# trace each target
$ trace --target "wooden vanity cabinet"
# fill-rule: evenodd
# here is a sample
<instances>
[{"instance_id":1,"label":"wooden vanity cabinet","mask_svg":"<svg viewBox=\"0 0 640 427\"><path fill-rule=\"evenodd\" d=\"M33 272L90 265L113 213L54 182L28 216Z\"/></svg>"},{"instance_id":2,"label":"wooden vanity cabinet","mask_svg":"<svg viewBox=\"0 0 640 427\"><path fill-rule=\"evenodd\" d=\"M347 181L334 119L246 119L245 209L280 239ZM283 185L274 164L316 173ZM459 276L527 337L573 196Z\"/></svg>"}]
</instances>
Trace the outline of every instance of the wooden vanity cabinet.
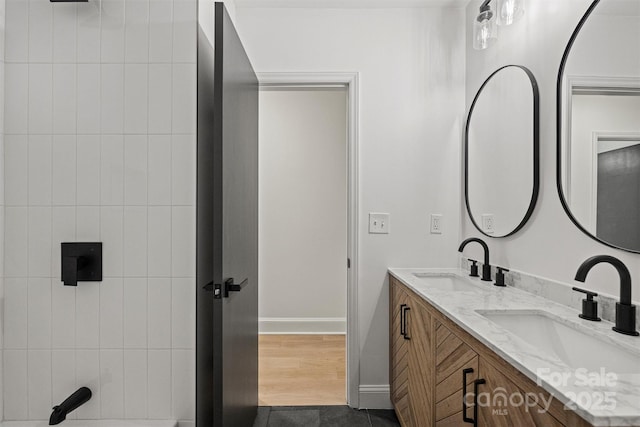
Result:
<instances>
[{"instance_id":1,"label":"wooden vanity cabinet","mask_svg":"<svg viewBox=\"0 0 640 427\"><path fill-rule=\"evenodd\" d=\"M519 371L469 334L411 290L390 276L390 363L391 399L402 426L407 427L504 427L592 427L572 411L565 409L563 405ZM549 408L524 404L528 393L538 396L537 402L551 401ZM477 398L480 403L475 411L474 404ZM473 394L477 383L478 395Z\"/></svg>"}]
</instances>

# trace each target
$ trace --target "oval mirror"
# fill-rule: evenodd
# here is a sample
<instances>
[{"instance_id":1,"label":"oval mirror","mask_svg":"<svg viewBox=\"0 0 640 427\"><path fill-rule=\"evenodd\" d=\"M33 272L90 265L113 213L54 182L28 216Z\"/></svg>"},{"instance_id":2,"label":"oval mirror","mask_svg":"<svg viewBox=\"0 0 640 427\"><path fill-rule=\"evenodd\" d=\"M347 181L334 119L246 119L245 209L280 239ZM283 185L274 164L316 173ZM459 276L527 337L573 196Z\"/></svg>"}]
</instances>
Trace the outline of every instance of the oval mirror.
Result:
<instances>
[{"instance_id":1,"label":"oval mirror","mask_svg":"<svg viewBox=\"0 0 640 427\"><path fill-rule=\"evenodd\" d=\"M476 95L468 114L465 137L465 195L467 210L471 220L478 230L490 237L505 237L513 234L523 227L531 215L538 197L539 181L539 95L536 81L532 73L524 67L510 64L495 71L483 84Z\"/></svg>"},{"instance_id":2,"label":"oval mirror","mask_svg":"<svg viewBox=\"0 0 640 427\"><path fill-rule=\"evenodd\" d=\"M640 254L640 1L618 0L594 1L572 35L561 64L558 80L558 159L557 172L558 190L563 206L574 223L591 237L609 246Z\"/></svg>"}]
</instances>

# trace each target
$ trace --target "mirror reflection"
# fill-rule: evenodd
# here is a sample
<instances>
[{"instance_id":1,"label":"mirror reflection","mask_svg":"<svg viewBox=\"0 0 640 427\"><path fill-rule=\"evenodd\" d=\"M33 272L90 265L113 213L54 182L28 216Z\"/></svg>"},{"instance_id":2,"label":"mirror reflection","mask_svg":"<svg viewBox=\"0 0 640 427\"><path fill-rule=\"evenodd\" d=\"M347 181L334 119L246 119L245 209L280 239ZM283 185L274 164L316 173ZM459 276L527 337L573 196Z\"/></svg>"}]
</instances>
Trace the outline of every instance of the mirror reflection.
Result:
<instances>
[{"instance_id":1,"label":"mirror reflection","mask_svg":"<svg viewBox=\"0 0 640 427\"><path fill-rule=\"evenodd\" d=\"M469 112L465 144L465 192L468 212L476 228L486 235L492 237L503 237L513 234L523 226L531 215L538 193L538 92L534 77L529 70L523 67L512 65L499 69L488 78L478 92Z\"/></svg>"},{"instance_id":2,"label":"mirror reflection","mask_svg":"<svg viewBox=\"0 0 640 427\"><path fill-rule=\"evenodd\" d=\"M593 237L608 245L635 252L640 251L640 0L602 0L595 3L591 13L585 16L582 27L577 31L573 44L567 54L559 90L561 121L559 140L559 184L565 207L576 224Z\"/></svg>"}]
</instances>

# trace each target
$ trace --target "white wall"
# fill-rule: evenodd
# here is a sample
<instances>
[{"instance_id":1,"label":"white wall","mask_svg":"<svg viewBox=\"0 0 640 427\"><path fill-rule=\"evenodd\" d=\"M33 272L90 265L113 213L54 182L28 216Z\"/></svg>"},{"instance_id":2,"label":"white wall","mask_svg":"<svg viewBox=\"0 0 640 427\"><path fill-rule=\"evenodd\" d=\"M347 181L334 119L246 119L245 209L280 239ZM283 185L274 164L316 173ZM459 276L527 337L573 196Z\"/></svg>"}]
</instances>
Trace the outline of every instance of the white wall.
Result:
<instances>
[{"instance_id":1,"label":"white wall","mask_svg":"<svg viewBox=\"0 0 640 427\"><path fill-rule=\"evenodd\" d=\"M265 89L260 92L260 213L259 230L260 290L259 311L261 332L293 333L297 332L342 333L346 332L347 247L347 89Z\"/></svg>"},{"instance_id":2,"label":"white wall","mask_svg":"<svg viewBox=\"0 0 640 427\"><path fill-rule=\"evenodd\" d=\"M47 419L52 409L79 386L90 386L93 398L69 418L194 418L195 244L196 0L92 0L88 3L69 4L35 0L7 0L5 151L6 236L5 243L4 365L5 419ZM102 241L104 250L104 280L65 288L60 281L60 245L61 241Z\"/></svg>"},{"instance_id":3,"label":"white wall","mask_svg":"<svg viewBox=\"0 0 640 427\"><path fill-rule=\"evenodd\" d=\"M4 96L5 88L4 83L5 63L4 56L5 34L5 0L0 0L0 216L0 242L4 242L4 138ZM4 317L3 313L4 301L4 245L0 244L0 420L4 419L4 394L2 384L4 383L3 376L3 343Z\"/></svg>"},{"instance_id":4,"label":"white wall","mask_svg":"<svg viewBox=\"0 0 640 427\"><path fill-rule=\"evenodd\" d=\"M459 9L426 8L422 9L326 9L246 8L238 7L236 16L240 35L257 72L292 72L355 71L360 72L359 127L360 196L358 213L360 261L358 266L359 282L358 294L359 320L361 406L388 404L388 282L386 270L391 266L456 266L459 227L460 173L460 153L463 117L464 39L463 11ZM391 235L367 235L367 212L387 212L391 214ZM444 235L428 235L429 213L444 214Z\"/></svg>"},{"instance_id":5,"label":"white wall","mask_svg":"<svg viewBox=\"0 0 640 427\"><path fill-rule=\"evenodd\" d=\"M514 236L503 239L492 239L488 242L490 247L492 264L508 267L572 284L573 278L579 265L590 256L600 254L610 254L619 258L630 268L634 280L633 297L637 302L640 298L640 268L639 255L611 249L593 240L575 227L563 210L556 189L556 80L564 48L578 22L590 4L590 0L538 0L527 2L527 9L522 20L510 27L500 28L500 36L496 45L485 51L472 50L471 36L467 35L467 56L466 98L468 107L481 83L490 73L502 65L514 63L523 65L531 69L538 81L541 99L540 133L541 137L541 192L537 207L528 225ZM598 266L590 273L585 286L592 290L617 296L619 292L619 280L614 270L607 266ZM477 14L480 1L473 0L467 8L467 28L471 28L473 20ZM463 237L480 235L465 215L462 225ZM480 256L479 248L469 248L466 252Z\"/></svg>"}]
</instances>

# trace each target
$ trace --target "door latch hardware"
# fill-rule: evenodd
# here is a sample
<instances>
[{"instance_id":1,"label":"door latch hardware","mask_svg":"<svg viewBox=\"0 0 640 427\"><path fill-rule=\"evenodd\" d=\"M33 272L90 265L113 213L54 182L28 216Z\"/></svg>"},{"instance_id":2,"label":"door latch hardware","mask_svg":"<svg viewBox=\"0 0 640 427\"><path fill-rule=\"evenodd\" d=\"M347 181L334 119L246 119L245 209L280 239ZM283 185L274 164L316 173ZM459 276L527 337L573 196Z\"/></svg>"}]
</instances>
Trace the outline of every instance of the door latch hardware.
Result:
<instances>
[{"instance_id":1,"label":"door latch hardware","mask_svg":"<svg viewBox=\"0 0 640 427\"><path fill-rule=\"evenodd\" d=\"M209 283L209 284L203 286L202 289L208 292L213 292L214 294L214 299L221 299L222 297L222 285L218 284Z\"/></svg>"}]
</instances>

